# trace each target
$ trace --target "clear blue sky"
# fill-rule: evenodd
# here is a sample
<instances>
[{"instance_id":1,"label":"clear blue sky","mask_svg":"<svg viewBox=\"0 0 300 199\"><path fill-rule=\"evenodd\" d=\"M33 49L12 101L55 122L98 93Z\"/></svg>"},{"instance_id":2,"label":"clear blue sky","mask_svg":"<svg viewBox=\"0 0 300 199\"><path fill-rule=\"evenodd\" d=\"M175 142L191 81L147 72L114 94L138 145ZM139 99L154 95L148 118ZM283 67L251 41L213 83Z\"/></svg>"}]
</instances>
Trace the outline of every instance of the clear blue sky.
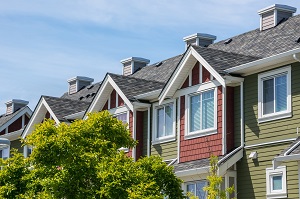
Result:
<instances>
[{"instance_id":1,"label":"clear blue sky","mask_svg":"<svg viewBox=\"0 0 300 199\"><path fill-rule=\"evenodd\" d=\"M133 56L147 58L153 63L183 53L184 49L183 37L197 32L217 35L217 40L221 40L259 27L259 16L256 11L275 3L293 6L300 10L300 1L292 0L222 0L150 0L131 0L127 1L119 0L43 0L0 0L0 114L5 112L5 102L11 99L21 99L30 101L29 106L33 109L41 95L60 96L67 91L68 86L67 79L78 75L95 78L95 82L101 81L106 72L110 72L120 74L122 70L121 59Z\"/></svg>"}]
</instances>

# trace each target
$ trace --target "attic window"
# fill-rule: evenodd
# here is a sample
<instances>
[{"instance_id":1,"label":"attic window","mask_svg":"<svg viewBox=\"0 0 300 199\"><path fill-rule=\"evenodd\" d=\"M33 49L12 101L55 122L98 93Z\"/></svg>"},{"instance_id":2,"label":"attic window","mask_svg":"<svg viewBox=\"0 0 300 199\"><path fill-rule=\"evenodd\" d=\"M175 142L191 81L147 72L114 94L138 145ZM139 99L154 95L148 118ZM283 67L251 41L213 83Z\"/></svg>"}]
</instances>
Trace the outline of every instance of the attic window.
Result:
<instances>
[{"instance_id":1,"label":"attic window","mask_svg":"<svg viewBox=\"0 0 300 199\"><path fill-rule=\"evenodd\" d=\"M299 43L300 43L300 37L294 42Z\"/></svg>"},{"instance_id":2,"label":"attic window","mask_svg":"<svg viewBox=\"0 0 300 199\"><path fill-rule=\"evenodd\" d=\"M91 85L87 87L87 89L91 89L95 86L93 85Z\"/></svg>"},{"instance_id":3,"label":"attic window","mask_svg":"<svg viewBox=\"0 0 300 199\"><path fill-rule=\"evenodd\" d=\"M231 43L232 39L231 38L227 40L223 43L225 44L227 44Z\"/></svg>"}]
</instances>

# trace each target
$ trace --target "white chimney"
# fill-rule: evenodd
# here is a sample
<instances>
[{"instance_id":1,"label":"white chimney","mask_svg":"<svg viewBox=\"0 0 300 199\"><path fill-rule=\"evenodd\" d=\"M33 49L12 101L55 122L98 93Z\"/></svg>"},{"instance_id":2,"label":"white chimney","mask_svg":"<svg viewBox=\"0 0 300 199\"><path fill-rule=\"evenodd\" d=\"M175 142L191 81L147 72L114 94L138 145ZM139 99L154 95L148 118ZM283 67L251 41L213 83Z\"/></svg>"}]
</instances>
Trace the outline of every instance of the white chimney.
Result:
<instances>
[{"instance_id":1,"label":"white chimney","mask_svg":"<svg viewBox=\"0 0 300 199\"><path fill-rule=\"evenodd\" d=\"M13 113L23 107L27 105L28 105L29 102L27 101L22 100L18 99L13 99L5 103L7 108L6 109L6 115L12 114Z\"/></svg>"},{"instance_id":2,"label":"white chimney","mask_svg":"<svg viewBox=\"0 0 300 199\"><path fill-rule=\"evenodd\" d=\"M206 47L213 43L216 38L216 36L208 34L202 33L197 33L190 35L183 38L183 39L186 44L186 49L188 45L194 45L199 46Z\"/></svg>"},{"instance_id":3,"label":"white chimney","mask_svg":"<svg viewBox=\"0 0 300 199\"><path fill-rule=\"evenodd\" d=\"M81 76L78 76L74 77L68 80L69 86L69 94L73 94L77 92L84 87L85 87L91 84L94 80L94 79L86 77Z\"/></svg>"},{"instance_id":4,"label":"white chimney","mask_svg":"<svg viewBox=\"0 0 300 199\"><path fill-rule=\"evenodd\" d=\"M150 63L150 60L138 57L129 57L131 58L124 59L120 61L123 65L123 75L126 76L130 75L134 73L141 68L145 67L146 66Z\"/></svg>"},{"instance_id":5,"label":"white chimney","mask_svg":"<svg viewBox=\"0 0 300 199\"><path fill-rule=\"evenodd\" d=\"M285 5L278 4L274 4L274 5L267 7L258 11L258 13L260 16L260 30L266 30L274 27L284 20L288 19L288 18L293 16L293 13L295 13L297 9L293 7Z\"/></svg>"}]
</instances>

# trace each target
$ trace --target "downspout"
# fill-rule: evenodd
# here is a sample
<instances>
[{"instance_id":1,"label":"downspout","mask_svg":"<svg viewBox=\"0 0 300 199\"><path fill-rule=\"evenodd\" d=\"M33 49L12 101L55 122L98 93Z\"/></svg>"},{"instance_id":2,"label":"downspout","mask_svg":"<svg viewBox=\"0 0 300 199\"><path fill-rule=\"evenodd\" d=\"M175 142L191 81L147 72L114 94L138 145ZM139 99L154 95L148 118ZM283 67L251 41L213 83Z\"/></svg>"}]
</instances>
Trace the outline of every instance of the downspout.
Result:
<instances>
[{"instance_id":1,"label":"downspout","mask_svg":"<svg viewBox=\"0 0 300 199\"><path fill-rule=\"evenodd\" d=\"M147 130L147 155L149 158L150 154L150 120L151 122L150 113L150 109L152 108L148 107L148 114L147 112L148 117L147 120L148 118L147 125L148 123Z\"/></svg>"},{"instance_id":2,"label":"downspout","mask_svg":"<svg viewBox=\"0 0 300 199\"><path fill-rule=\"evenodd\" d=\"M179 97L177 101L177 145L178 143L177 150L177 158L179 164L180 161L180 101L181 97Z\"/></svg>"},{"instance_id":3,"label":"downspout","mask_svg":"<svg viewBox=\"0 0 300 199\"><path fill-rule=\"evenodd\" d=\"M136 142L136 111L137 110L133 109L133 138ZM136 160L136 146L135 146L132 151L132 156L135 162Z\"/></svg>"},{"instance_id":4,"label":"downspout","mask_svg":"<svg viewBox=\"0 0 300 199\"><path fill-rule=\"evenodd\" d=\"M243 92L244 88L243 83L242 81L240 84L240 115L241 113L240 117L241 133L241 146L244 147L244 132L245 134L244 129L244 97Z\"/></svg>"},{"instance_id":5,"label":"downspout","mask_svg":"<svg viewBox=\"0 0 300 199\"><path fill-rule=\"evenodd\" d=\"M222 87L222 139L223 141L222 154L225 155L227 151L227 148L226 143L227 145L226 138L226 84L225 87Z\"/></svg>"}]
</instances>

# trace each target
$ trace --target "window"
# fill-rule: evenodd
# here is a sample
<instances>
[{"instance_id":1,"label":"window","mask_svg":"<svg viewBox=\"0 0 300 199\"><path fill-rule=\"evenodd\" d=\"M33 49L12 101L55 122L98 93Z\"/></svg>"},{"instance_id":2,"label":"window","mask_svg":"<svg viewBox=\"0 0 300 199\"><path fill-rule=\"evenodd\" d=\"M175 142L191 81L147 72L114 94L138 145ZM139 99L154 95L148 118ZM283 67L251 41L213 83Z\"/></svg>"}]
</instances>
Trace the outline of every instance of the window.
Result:
<instances>
[{"instance_id":1,"label":"window","mask_svg":"<svg viewBox=\"0 0 300 199\"><path fill-rule=\"evenodd\" d=\"M3 149L2 150L2 158L5 159L9 158L10 154L10 147L8 147Z\"/></svg>"},{"instance_id":2,"label":"window","mask_svg":"<svg viewBox=\"0 0 300 199\"><path fill-rule=\"evenodd\" d=\"M186 183L186 192L189 192L196 196L200 199L205 199L207 195L205 191L204 192L203 187L207 186L207 182L203 180L201 181L199 181Z\"/></svg>"},{"instance_id":3,"label":"window","mask_svg":"<svg viewBox=\"0 0 300 199\"><path fill-rule=\"evenodd\" d=\"M176 118L175 111L175 103L172 99L172 102L168 101L164 105L158 106L154 106L154 111L153 119L154 123L153 128L153 141L154 143L159 142L159 143L173 140L175 139L175 116Z\"/></svg>"},{"instance_id":4,"label":"window","mask_svg":"<svg viewBox=\"0 0 300 199\"><path fill-rule=\"evenodd\" d=\"M115 116L118 120L121 120L125 125L127 122L127 112L123 113L122 113Z\"/></svg>"},{"instance_id":5,"label":"window","mask_svg":"<svg viewBox=\"0 0 300 199\"><path fill-rule=\"evenodd\" d=\"M279 166L281 167L277 167L277 169L273 170L273 168L267 168L266 170L266 174L267 192L267 198L285 198L287 197L286 180L286 167L284 166Z\"/></svg>"},{"instance_id":6,"label":"window","mask_svg":"<svg viewBox=\"0 0 300 199\"><path fill-rule=\"evenodd\" d=\"M201 135L205 135L216 132L216 99L217 101L216 93L216 89L213 89L199 93L190 95L188 95L187 110L188 108L188 116L187 137L192 137L196 136Z\"/></svg>"},{"instance_id":7,"label":"window","mask_svg":"<svg viewBox=\"0 0 300 199\"><path fill-rule=\"evenodd\" d=\"M274 70L273 71L261 74L258 77L258 110L259 114L258 119L259 122L264 122L284 118L291 117L291 66L280 69Z\"/></svg>"}]
</instances>

